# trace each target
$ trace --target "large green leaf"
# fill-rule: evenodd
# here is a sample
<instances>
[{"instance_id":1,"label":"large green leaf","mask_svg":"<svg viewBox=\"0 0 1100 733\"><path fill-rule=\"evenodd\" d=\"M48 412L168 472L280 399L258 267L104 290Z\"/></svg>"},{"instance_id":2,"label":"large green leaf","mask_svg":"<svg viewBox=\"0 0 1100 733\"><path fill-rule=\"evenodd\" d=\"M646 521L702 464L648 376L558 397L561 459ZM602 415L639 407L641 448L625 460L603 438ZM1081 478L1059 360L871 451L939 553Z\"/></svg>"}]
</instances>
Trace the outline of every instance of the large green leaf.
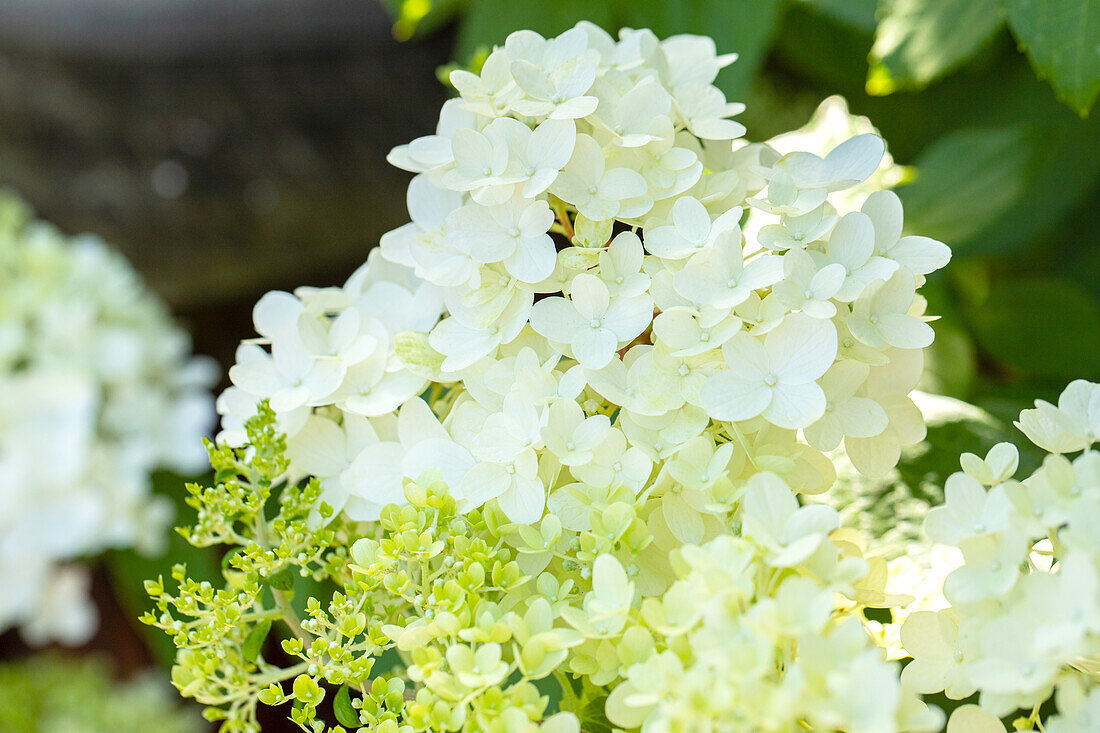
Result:
<instances>
[{"instance_id":1,"label":"large green leaf","mask_svg":"<svg viewBox=\"0 0 1100 733\"><path fill-rule=\"evenodd\" d=\"M874 93L888 93L898 88L921 87L961 65L988 41L1000 27L1002 19L997 0L884 0L871 54L875 62L869 75L868 90Z\"/></svg>"},{"instance_id":2,"label":"large green leaf","mask_svg":"<svg viewBox=\"0 0 1100 733\"><path fill-rule=\"evenodd\" d=\"M996 283L987 300L970 314L970 321L980 345L1002 368L1013 374L1033 379L1067 381L1074 378L1097 379L1100 372L1100 305L1072 281L1049 277L1020 277Z\"/></svg>"},{"instance_id":3,"label":"large green leaf","mask_svg":"<svg viewBox=\"0 0 1100 733\"><path fill-rule=\"evenodd\" d=\"M1026 190L1021 199L1027 202L1027 206L1013 206L966 246L967 254L998 254L1030 250L1041 255L1041 260L1032 263L1041 267L1060 262L1057 250L1065 250L1066 240L1050 241L1046 251L1038 252L1036 242L1049 240L1053 229L1094 190L1100 177L1100 119L1081 120L1067 113L1069 119L1046 125L1032 126L1033 138L1041 146L1026 174ZM1099 222L1095 217L1088 231L1095 231ZM1079 240L1081 233L1076 232L1073 237Z\"/></svg>"},{"instance_id":4,"label":"large green leaf","mask_svg":"<svg viewBox=\"0 0 1100 733\"><path fill-rule=\"evenodd\" d=\"M964 130L947 134L916 159L916 180L896 190L905 205L907 230L945 241L951 248L960 248L1020 202L1026 187L1028 171L1041 146L1033 131L1024 124L1006 127Z\"/></svg>"},{"instance_id":5,"label":"large green leaf","mask_svg":"<svg viewBox=\"0 0 1100 733\"><path fill-rule=\"evenodd\" d=\"M1061 98L1082 115L1088 112L1100 91L1100 4L1094 0L1004 0L1011 28L1028 55L1038 74L1049 79Z\"/></svg>"}]
</instances>

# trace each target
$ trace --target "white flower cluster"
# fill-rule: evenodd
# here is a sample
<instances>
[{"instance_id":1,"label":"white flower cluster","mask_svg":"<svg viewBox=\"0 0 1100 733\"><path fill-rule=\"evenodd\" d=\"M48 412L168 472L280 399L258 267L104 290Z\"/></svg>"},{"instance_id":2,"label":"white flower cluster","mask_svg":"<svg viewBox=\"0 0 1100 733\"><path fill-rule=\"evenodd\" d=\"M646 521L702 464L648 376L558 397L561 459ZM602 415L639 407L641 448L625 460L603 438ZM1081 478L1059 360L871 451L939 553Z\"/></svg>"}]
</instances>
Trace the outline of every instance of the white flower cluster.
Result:
<instances>
[{"instance_id":1,"label":"white flower cluster","mask_svg":"<svg viewBox=\"0 0 1100 733\"><path fill-rule=\"evenodd\" d=\"M206 457L200 440L214 419L209 391L217 375L211 362L191 357L189 336L172 324L163 304L145 288L127 262L92 236L67 239L46 223L26 221L27 212L19 202L0 198L0 589L0 631L18 625L29 642L40 643L53 639L75 644L93 633L97 618L86 594L88 579L85 569L64 563L113 547L158 548L172 513L168 502L150 495L150 473L159 466L189 472L203 469Z\"/></svg>"},{"instance_id":2,"label":"white flower cluster","mask_svg":"<svg viewBox=\"0 0 1100 733\"><path fill-rule=\"evenodd\" d=\"M761 473L748 480L738 513L742 536L722 535L701 546L684 545L673 552L672 566L677 578L661 597L644 600L633 624L620 632L629 614L634 585L612 556L600 556L594 568L592 603L600 602L605 626L600 640L587 642L592 667L617 670L626 680L614 688L606 705L612 723L647 733L670 731L797 730L803 727L864 733L891 731L939 731L944 717L899 685L897 662L887 662L855 615L846 612L844 597L865 602L886 600L868 595L875 592L868 564L853 546L830 534L838 525L837 511L822 505L800 506L794 494L775 474Z\"/></svg>"},{"instance_id":3,"label":"white flower cluster","mask_svg":"<svg viewBox=\"0 0 1100 733\"><path fill-rule=\"evenodd\" d=\"M403 501L402 481L438 466L460 506L470 509L495 499L513 522L537 522L550 495L571 484L653 494L673 535L696 543L727 501L716 486L762 470L774 471L799 492L823 492L836 475L824 453L843 444L860 471L878 475L895 465L901 447L924 438L923 420L910 399L933 336L915 288L951 257L946 245L921 236L902 236L902 208L896 194L877 190L855 211L838 211L831 196L867 180L881 163L885 144L874 134L857 135L822 156L742 142L742 126L726 118L743 107L727 102L712 80L734 57L717 55L711 39L683 35L660 41L649 31L623 31L618 41L584 21L555 39L518 31L489 56L479 74L457 70L451 78L460 96L444 104L437 132L392 151L390 161L417 174L408 188L410 223L384 236L381 246L343 288L308 289L265 295L253 313L260 339L242 345L220 406L227 442L243 441L240 425L267 398L288 437L293 470L322 478L326 501L354 519L374 520L384 504Z\"/></svg>"},{"instance_id":4,"label":"white flower cluster","mask_svg":"<svg viewBox=\"0 0 1100 733\"><path fill-rule=\"evenodd\" d=\"M944 691L949 698L960 699L980 691L980 711L969 706L963 715L991 726L980 730L1002 730L999 719L1019 708L1037 708L1055 692L1060 714L1042 729L1086 733L1100 727L1100 688L1096 684L1100 663L1100 464L1100 453L1090 447L1100 439L1100 385L1079 380L1068 385L1056 407L1041 401L1021 414L1018 425L1034 443L1051 452L1038 470L1021 482L1013 479L1020 461L1016 447L1005 442L994 447L985 458L964 453L961 472L950 476L945 489L945 504L929 512L924 529L933 541L960 548L964 563L947 577L942 590L951 607L938 611L920 611L909 615L901 631L902 645L915 659L903 670L902 683L919 694ZM1084 451L1071 461L1059 454Z\"/></svg>"}]
</instances>

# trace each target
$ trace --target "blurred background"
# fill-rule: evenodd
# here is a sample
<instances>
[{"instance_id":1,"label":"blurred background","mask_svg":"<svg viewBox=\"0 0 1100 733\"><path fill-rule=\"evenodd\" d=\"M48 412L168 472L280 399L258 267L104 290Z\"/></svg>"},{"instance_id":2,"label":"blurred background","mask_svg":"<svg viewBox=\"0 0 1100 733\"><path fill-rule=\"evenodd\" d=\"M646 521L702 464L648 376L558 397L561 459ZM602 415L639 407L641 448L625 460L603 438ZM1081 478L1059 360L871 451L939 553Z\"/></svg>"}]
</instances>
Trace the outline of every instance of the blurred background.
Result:
<instances>
[{"instance_id":1,"label":"blurred background","mask_svg":"<svg viewBox=\"0 0 1100 733\"><path fill-rule=\"evenodd\" d=\"M0 186L18 192L45 218L70 233L94 231L127 255L193 334L197 352L213 355L227 369L239 339L252 335L251 306L266 290L342 283L384 232L405 222L405 174L384 162L389 148L432 131L447 90L436 71L452 61L470 66L517 27L554 35L584 18L608 28L649 26L661 37L688 32L712 35L720 52L737 51L741 58L718 77L726 96L749 105L739 118L755 141L804 125L823 98L839 93L881 131L896 162L910 168L900 188L909 229L949 243L955 260L925 286L930 312L940 314L926 388L983 408L931 430L928 445L906 458L899 479L922 491L951 471L961 450L977 450L1012 434L1011 419L1035 397L1053 399L1072 378L1100 379L1100 116L1092 109L1100 86L1100 11L1088 0L643 0L209 0L1 0L0 5ZM109 654L122 672L171 657L162 640L144 634L132 620L145 606L139 580L168 566L117 552L100 568L95 592L105 622L90 648ZM171 552L215 573L218 558L199 554L179 541ZM14 633L0 637L0 658L25 653ZM165 493L179 493L178 477L159 477Z\"/></svg>"}]
</instances>

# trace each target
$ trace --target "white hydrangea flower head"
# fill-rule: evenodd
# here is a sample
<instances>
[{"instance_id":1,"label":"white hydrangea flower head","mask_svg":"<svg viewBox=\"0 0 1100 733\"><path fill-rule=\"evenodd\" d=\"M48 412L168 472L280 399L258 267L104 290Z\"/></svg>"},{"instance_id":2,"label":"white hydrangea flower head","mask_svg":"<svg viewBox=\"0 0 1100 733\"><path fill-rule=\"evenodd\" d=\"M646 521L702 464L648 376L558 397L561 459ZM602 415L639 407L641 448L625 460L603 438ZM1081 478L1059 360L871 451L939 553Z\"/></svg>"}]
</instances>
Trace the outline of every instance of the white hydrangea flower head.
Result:
<instances>
[{"instance_id":1,"label":"white hydrangea flower head","mask_svg":"<svg viewBox=\"0 0 1100 733\"><path fill-rule=\"evenodd\" d=\"M390 161L417 174L408 188L409 223L383 237L381 247L343 288L266 295L254 313L259 337L243 345L230 375L235 387L219 401L228 440L240 440L240 424L266 399L295 447L297 475L317 475L307 452L324 450L327 441L294 436L308 424L332 438L323 471L333 507L381 506L396 495L396 483L384 490L369 475L402 476L383 436L402 407L422 394L435 415L457 498L470 508L505 497L512 520L538 520L548 496L563 483L619 477L641 492L649 483L666 492L661 466L694 438L737 443L743 480L765 463L799 486L827 488L833 477L821 452L845 443L861 471L887 471L917 432L909 424L912 368L933 336L916 293L926 274L946 264L950 250L933 240L901 236L900 201L888 191L846 200L842 192L880 190L892 165L868 122L848 117L842 101L830 99L806 129L763 145L743 142L744 127L727 118L743 109L712 86L716 73L736 56L718 56L710 39L686 36L660 41L647 30L623 31L617 39L584 22L555 39L520 30L489 54L481 70L452 72L458 96L444 105L436 132L393 150ZM538 382L583 381L567 395L536 400L496 367L528 348L539 356L529 367ZM369 444L336 435L359 416L369 420L378 440ZM659 462L649 480L639 477L642 453ZM697 496L699 516L713 516L714 497ZM607 460L630 453L629 470Z\"/></svg>"},{"instance_id":2,"label":"white hydrangea flower head","mask_svg":"<svg viewBox=\"0 0 1100 733\"><path fill-rule=\"evenodd\" d=\"M743 110L713 85L718 71L735 60L704 37L680 36L662 41L646 30L622 30L617 39L584 21L555 39L520 30L492 51L481 68L451 73L458 96L444 105L436 132L392 150L389 160L410 173L408 223L389 233L344 287L266 295L253 314L259 337L244 344L221 401L225 443L240 444L242 423L266 400L287 440L291 479L317 478L327 507L369 539L384 522L420 481L444 488L462 519L492 524L544 597L507 612L521 638L547 638L545 649L520 655L524 670L553 663L613 691L607 710L614 725L651 731L749 729L937 730L942 721L899 683L899 673L850 610L869 599L885 600L886 563L863 561L859 546L837 539L837 512L799 496L827 492L837 475L829 452L843 447L860 472L881 475L897 465L902 448L924 439L924 422L912 399L933 334L918 288L951 257L945 244L903 234L901 203L882 187L885 143L864 125L806 129L799 145L747 143L732 116ZM491 628L504 610L489 603L468 635L478 642L409 668L432 689L494 679L510 652ZM386 632L409 653L442 625L419 620ZM981 592L997 592L1008 573L986 570ZM362 538L357 563L370 565L379 545ZM1007 466L1000 455L986 460L984 475L1001 477Z\"/></svg>"},{"instance_id":3,"label":"white hydrangea flower head","mask_svg":"<svg viewBox=\"0 0 1100 733\"><path fill-rule=\"evenodd\" d=\"M223 444L243 446L242 424L255 413L286 438L288 466L285 488L325 503L297 516L295 533L339 536L324 568L295 556L274 561L349 582L326 609L312 608L298 655L331 683L335 649L359 659L396 647L409 658L410 715L466 715L478 692L561 674L582 709L599 694L610 724L635 732L755 730L940 731L946 720L918 696L979 697L949 718L948 731L994 731L1017 708L1033 709L1020 728L1031 731L1052 695L1058 712L1044 717L1049 731L1096 728L1100 655L1100 385L1074 381L1057 401L1024 411L1017 425L1050 456L1027 478L1014 478L1027 457L1009 444L963 458L934 511L913 496L872 517L880 538L921 518L928 542L889 554L840 524L836 469L849 461L859 481L891 475L903 451L925 439L929 398L914 392L935 334L920 287L951 258L947 245L905 230L901 199L885 188L900 176L877 133L832 99L803 131L751 144L713 80L734 59L694 35L662 41L645 29L610 35L584 22L553 40L522 30L492 51L481 68L451 74L458 96L444 104L436 131L390 152L390 161L410 172L408 224L389 233L344 286L269 294L254 309L257 338L243 343L220 406ZM494 717L501 730L577 730L577 720L518 706ZM87 412L96 402L77 384L47 389ZM318 673L303 672L299 702L318 686ZM61 547L79 528L40 537ZM278 440L251 424L257 446ZM85 440L78 421L55 426ZM436 724L463 731L470 717ZM287 699L278 687L264 691L277 704ZM864 610L891 608L889 622Z\"/></svg>"},{"instance_id":4,"label":"white hydrangea flower head","mask_svg":"<svg viewBox=\"0 0 1100 733\"><path fill-rule=\"evenodd\" d=\"M134 547L148 554L160 550L173 512L168 500L151 494L150 476L157 467L195 474L207 466L201 439L213 424L211 388L217 373L211 361L191 356L189 336L173 324L162 301L147 290L129 264L92 235L69 239L46 223L30 221L22 203L4 197L0 201L0 403L0 588L0 631L16 626L31 644L84 642L97 628L96 610L88 596L89 576L74 560L112 548Z\"/></svg>"},{"instance_id":5,"label":"white hydrangea flower head","mask_svg":"<svg viewBox=\"0 0 1100 733\"><path fill-rule=\"evenodd\" d=\"M1074 719L1088 720L1089 696L1095 697L1096 671L1100 666L1100 548L1095 527L1100 513L1100 454L1091 448L1095 420L1089 398L1100 393L1100 386L1079 379L1064 389L1058 407L1039 401L1035 410L1024 410L1017 424L1039 447L1051 452L1038 470L1020 482L1013 478L1019 465L1019 451L1009 444L998 444L984 457L964 453L961 472L947 479L945 504L929 512L924 529L932 540L961 549L963 563L946 577L942 588L950 607L910 614L901 630L901 643L914 658L901 679L913 691L928 694L942 691L955 700L979 691L979 705L962 707L952 717L949 730L1001 730L999 719L1019 708L1037 708L1054 693L1059 712L1048 729L1076 730ZM1060 454L1081 452L1071 460Z\"/></svg>"}]
</instances>

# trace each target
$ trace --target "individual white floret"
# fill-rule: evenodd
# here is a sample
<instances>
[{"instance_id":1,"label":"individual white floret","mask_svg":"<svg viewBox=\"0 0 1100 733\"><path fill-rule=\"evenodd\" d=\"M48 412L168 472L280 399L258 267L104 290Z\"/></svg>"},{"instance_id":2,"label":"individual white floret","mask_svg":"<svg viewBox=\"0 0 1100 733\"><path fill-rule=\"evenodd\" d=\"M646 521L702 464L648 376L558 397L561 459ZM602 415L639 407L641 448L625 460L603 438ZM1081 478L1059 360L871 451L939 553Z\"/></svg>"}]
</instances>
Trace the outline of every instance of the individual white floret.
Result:
<instances>
[{"instance_id":1,"label":"individual white floret","mask_svg":"<svg viewBox=\"0 0 1100 733\"><path fill-rule=\"evenodd\" d=\"M395 147L387 156L387 161L397 167L410 172L417 173L438 169L453 163L454 159L451 137L460 129L476 129L478 121L477 114L466 109L462 99L452 99L445 102L441 109L439 122L435 134L418 138L410 143Z\"/></svg>"},{"instance_id":2,"label":"individual white floret","mask_svg":"<svg viewBox=\"0 0 1100 733\"><path fill-rule=\"evenodd\" d=\"M551 193L577 208L580 213L592 220L600 221L612 218L619 214L623 200L643 195L647 188L646 180L634 170L621 167L608 167L602 148L590 135L578 134L573 155L551 187Z\"/></svg>"},{"instance_id":3,"label":"individual white floret","mask_svg":"<svg viewBox=\"0 0 1100 733\"><path fill-rule=\"evenodd\" d=\"M683 297L718 308L732 308L740 305L750 298L754 292L775 284L783 277L783 264L780 258L766 255L754 259L745 265L742 248L738 239L722 237L711 248L693 256L685 267L674 275L673 281L676 291Z\"/></svg>"},{"instance_id":4,"label":"individual white floret","mask_svg":"<svg viewBox=\"0 0 1100 733\"><path fill-rule=\"evenodd\" d=\"M545 426L542 430L542 436L547 448L563 465L573 467L582 466L593 460L595 448L605 433L610 430L610 419L602 414L586 416L580 406L573 400L559 399L550 405Z\"/></svg>"},{"instance_id":5,"label":"individual white floret","mask_svg":"<svg viewBox=\"0 0 1100 733\"><path fill-rule=\"evenodd\" d=\"M1057 407L1041 400L1035 400L1036 408L1023 411L1015 424L1034 443L1045 450L1055 453L1068 453L1086 449L1100 439L1100 385L1081 380L1075 380L1069 384L1059 397Z\"/></svg>"},{"instance_id":6,"label":"individual white floret","mask_svg":"<svg viewBox=\"0 0 1100 733\"><path fill-rule=\"evenodd\" d=\"M838 220L835 211L829 204L825 203L809 212L801 215L782 215L780 224L769 224L760 228L757 237L760 244L775 251L782 251L793 248L804 248L828 235Z\"/></svg>"},{"instance_id":7,"label":"individual white floret","mask_svg":"<svg viewBox=\"0 0 1100 733\"><path fill-rule=\"evenodd\" d=\"M471 453L479 460L465 475L461 488L462 495L472 509L492 499L497 499L503 511L513 522L532 523L542 516L547 491L538 476L538 457L534 446L541 445L539 413L535 408L510 394L505 400L503 412L490 414L470 444Z\"/></svg>"},{"instance_id":8,"label":"individual white floret","mask_svg":"<svg viewBox=\"0 0 1100 733\"><path fill-rule=\"evenodd\" d=\"M526 95L526 99L518 100L511 107L521 115L532 117L548 116L552 119L574 119L586 117L596 109L598 102L596 97L587 95L598 73L599 54L588 50L588 35L583 29L575 27L548 41L532 31L517 31L506 38L505 49L512 61L510 69L513 78Z\"/></svg>"},{"instance_id":9,"label":"individual white floret","mask_svg":"<svg viewBox=\"0 0 1100 733\"><path fill-rule=\"evenodd\" d=\"M917 275L927 275L947 265L951 256L951 250L943 243L928 237L914 235L902 236L903 214L901 201L893 191L878 191L870 195L864 203L861 212L872 220L875 232L875 254L898 263Z\"/></svg>"},{"instance_id":10,"label":"individual white floret","mask_svg":"<svg viewBox=\"0 0 1100 733\"><path fill-rule=\"evenodd\" d=\"M525 198L534 198L548 189L572 155L576 140L576 126L572 120L547 120L532 128L514 119L505 117L494 121L485 131L488 136L502 139L508 151L510 173L509 178L518 177L523 179L520 193Z\"/></svg>"},{"instance_id":11,"label":"individual white floret","mask_svg":"<svg viewBox=\"0 0 1100 733\"><path fill-rule=\"evenodd\" d=\"M595 275L581 274L574 278L570 298L547 298L536 303L531 313L531 325L539 333L556 342L569 345L573 355L582 366L591 369L601 369L611 361L621 344L631 341L645 330L652 321L652 300L648 295L611 299L606 285Z\"/></svg>"},{"instance_id":12,"label":"individual white floret","mask_svg":"<svg viewBox=\"0 0 1100 733\"><path fill-rule=\"evenodd\" d=\"M794 495L778 476L768 473L759 473L750 480L743 499L741 513L742 530L745 536L758 543L769 551L767 562L774 567L788 567L800 564L816 552L829 533L838 526L839 520L835 510L821 504L800 507Z\"/></svg>"},{"instance_id":13,"label":"individual white floret","mask_svg":"<svg viewBox=\"0 0 1100 733\"><path fill-rule=\"evenodd\" d=\"M885 431L889 423L889 418L882 406L869 397L856 396L870 372L869 367L862 363L844 359L835 363L821 379L820 383L826 398L825 412L820 419L804 429L804 435L807 443L818 450L833 451L847 435L856 438L871 438Z\"/></svg>"},{"instance_id":14,"label":"individual white floret","mask_svg":"<svg viewBox=\"0 0 1100 733\"><path fill-rule=\"evenodd\" d=\"M506 140L499 136L493 136L471 129L458 129L451 138L453 165L441 178L443 185L450 190L468 192L475 201L484 205L502 203L511 197L514 185L525 179L517 171L509 170L509 150Z\"/></svg>"},{"instance_id":15,"label":"individual white floret","mask_svg":"<svg viewBox=\"0 0 1100 733\"><path fill-rule=\"evenodd\" d=\"M661 85L650 79L643 79L637 85L621 94L609 83L600 83L593 89L601 102L591 117L609 135L614 144L624 148L637 148L662 138L669 128L668 116L671 110L672 98Z\"/></svg>"},{"instance_id":16,"label":"individual white floret","mask_svg":"<svg viewBox=\"0 0 1100 733\"><path fill-rule=\"evenodd\" d=\"M554 215L545 200L532 201L517 197L502 204L491 206L469 204L454 210L447 216L443 232L447 242L468 255L474 261L481 264L503 262L506 270L519 281L532 284L540 282L552 274L556 261L556 253L552 239L547 233L554 220Z\"/></svg>"},{"instance_id":17,"label":"individual white floret","mask_svg":"<svg viewBox=\"0 0 1100 733\"><path fill-rule=\"evenodd\" d=\"M859 298L870 283L876 280L887 280L899 266L893 261L875 254L875 227L869 216L859 212L851 212L840 219L830 234L824 253L811 252L822 266L836 264L844 267L845 275L842 285L832 298L840 302L849 303Z\"/></svg>"},{"instance_id":18,"label":"individual white floret","mask_svg":"<svg viewBox=\"0 0 1100 733\"><path fill-rule=\"evenodd\" d=\"M646 222L644 241L647 251L664 259L683 259L713 245L721 238L728 238L729 242L740 243L741 236L738 224L742 212L740 207L736 207L722 214L712 221L709 213L702 203L690 196L684 196L676 200L671 211L671 223L663 224L658 221Z\"/></svg>"},{"instance_id":19,"label":"individual white floret","mask_svg":"<svg viewBox=\"0 0 1100 733\"><path fill-rule=\"evenodd\" d=\"M635 493L639 493L649 478L652 471L652 462L642 449L629 445L622 431L616 427L603 432L592 451L593 455L592 460L583 465L571 467L571 471L580 481L597 488L624 486Z\"/></svg>"},{"instance_id":20,"label":"individual white floret","mask_svg":"<svg viewBox=\"0 0 1100 733\"><path fill-rule=\"evenodd\" d=\"M827 264L822 267L817 265L812 257L801 249L791 249L783 256L784 278L773 286L773 292L792 313L800 311L814 318L827 319L834 317L837 310L831 299L835 297L845 281L845 270L840 264Z\"/></svg>"},{"instance_id":21,"label":"individual white floret","mask_svg":"<svg viewBox=\"0 0 1100 733\"><path fill-rule=\"evenodd\" d=\"M847 319L847 326L854 337L872 348L881 349L891 346L903 349L920 349L928 346L934 341L934 331L928 324L910 313L916 299L914 277L908 270L898 269L888 280L873 282L853 304L851 314Z\"/></svg>"},{"instance_id":22,"label":"individual white floret","mask_svg":"<svg viewBox=\"0 0 1100 733\"><path fill-rule=\"evenodd\" d=\"M867 438L852 436L844 438L845 450L859 471L865 476L882 476L898 463L902 447L919 444L925 438L927 430L924 416L909 395L916 387L923 370L923 352L919 350L904 350L892 349L884 353L875 352L885 360L873 364L859 394L871 399L884 409L889 420L886 430Z\"/></svg>"},{"instance_id":23,"label":"individual white floret","mask_svg":"<svg viewBox=\"0 0 1100 733\"><path fill-rule=\"evenodd\" d=\"M641 240L632 232L621 232L612 239L606 248L599 251L597 261L599 277L606 284L610 297L634 297L642 295L648 290L651 280L650 276L642 271L644 253Z\"/></svg>"},{"instance_id":24,"label":"individual white floret","mask_svg":"<svg viewBox=\"0 0 1100 733\"><path fill-rule=\"evenodd\" d=\"M852 138L834 148L823 158L808 152L793 152L778 158L768 166L762 166L757 170L769 181L765 194L748 199L749 203L769 213L796 215L806 214L822 205L830 192L848 188L864 180L873 173L879 164L885 151L883 140L874 134L864 134Z\"/></svg>"},{"instance_id":25,"label":"individual white floret","mask_svg":"<svg viewBox=\"0 0 1100 733\"><path fill-rule=\"evenodd\" d=\"M724 345L722 352L728 366L726 370L710 378L701 390L700 398L709 415L717 419L734 421L747 420L760 415L777 426L787 428L807 427L823 415L826 407L825 395L815 380L821 377L835 360L837 351L836 331L830 322L816 320L802 314L793 314L763 339L739 333Z\"/></svg>"},{"instance_id":26,"label":"individual white floret","mask_svg":"<svg viewBox=\"0 0 1100 733\"><path fill-rule=\"evenodd\" d=\"M448 79L461 96L461 106L464 110L488 117L497 117L505 113L511 104L523 95L511 75L511 60L504 49L498 48L488 55L478 75L463 69L452 70Z\"/></svg>"}]
</instances>

